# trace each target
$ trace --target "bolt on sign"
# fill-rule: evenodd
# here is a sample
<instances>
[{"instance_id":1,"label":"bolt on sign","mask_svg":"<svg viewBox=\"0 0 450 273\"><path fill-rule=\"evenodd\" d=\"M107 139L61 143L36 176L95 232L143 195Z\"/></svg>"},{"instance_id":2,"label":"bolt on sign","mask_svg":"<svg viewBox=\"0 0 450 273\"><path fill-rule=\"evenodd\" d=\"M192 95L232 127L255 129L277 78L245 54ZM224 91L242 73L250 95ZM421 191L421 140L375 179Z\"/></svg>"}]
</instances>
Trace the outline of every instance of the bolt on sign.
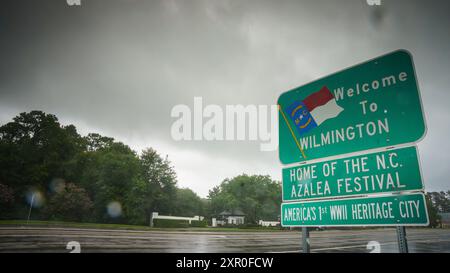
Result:
<instances>
[{"instance_id":1,"label":"bolt on sign","mask_svg":"<svg viewBox=\"0 0 450 273\"><path fill-rule=\"evenodd\" d=\"M424 189L420 168L417 147L408 147L347 157L315 163L302 165L283 169L282 174L282 193L284 202L292 201L361 195L389 192L395 192L418 191Z\"/></svg>"},{"instance_id":2,"label":"bolt on sign","mask_svg":"<svg viewBox=\"0 0 450 273\"><path fill-rule=\"evenodd\" d=\"M429 223L427 211L425 203L425 196L421 193L396 195L375 197L353 198L292 203L284 203L281 208L282 212L282 217L281 222L284 227L331 226L406 226L410 225L419 226L427 226Z\"/></svg>"},{"instance_id":3,"label":"bolt on sign","mask_svg":"<svg viewBox=\"0 0 450 273\"><path fill-rule=\"evenodd\" d=\"M279 158L284 165L337 155L418 142L426 134L426 128L419 91L412 58L409 52L403 50L399 50L344 70L284 93L278 98L279 118Z\"/></svg>"}]
</instances>

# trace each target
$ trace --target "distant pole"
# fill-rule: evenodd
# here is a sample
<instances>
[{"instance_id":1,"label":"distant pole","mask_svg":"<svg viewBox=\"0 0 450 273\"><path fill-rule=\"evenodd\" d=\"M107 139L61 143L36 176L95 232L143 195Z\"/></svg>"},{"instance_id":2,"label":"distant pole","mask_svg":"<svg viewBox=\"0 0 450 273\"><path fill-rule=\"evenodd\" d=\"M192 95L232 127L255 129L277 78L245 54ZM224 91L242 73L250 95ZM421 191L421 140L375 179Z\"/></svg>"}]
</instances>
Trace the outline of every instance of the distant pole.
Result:
<instances>
[{"instance_id":1,"label":"distant pole","mask_svg":"<svg viewBox=\"0 0 450 273\"><path fill-rule=\"evenodd\" d=\"M33 203L34 203L35 193L33 193L30 204L30 206L27 222L27 226L28 224L30 219Z\"/></svg>"},{"instance_id":2,"label":"distant pole","mask_svg":"<svg viewBox=\"0 0 450 273\"><path fill-rule=\"evenodd\" d=\"M303 253L310 253L310 243L309 228L307 227L302 227L302 245Z\"/></svg>"},{"instance_id":3,"label":"distant pole","mask_svg":"<svg viewBox=\"0 0 450 273\"><path fill-rule=\"evenodd\" d=\"M396 227L398 243L399 252L402 253L408 253L408 247L406 235L406 230L405 226L398 226Z\"/></svg>"}]
</instances>

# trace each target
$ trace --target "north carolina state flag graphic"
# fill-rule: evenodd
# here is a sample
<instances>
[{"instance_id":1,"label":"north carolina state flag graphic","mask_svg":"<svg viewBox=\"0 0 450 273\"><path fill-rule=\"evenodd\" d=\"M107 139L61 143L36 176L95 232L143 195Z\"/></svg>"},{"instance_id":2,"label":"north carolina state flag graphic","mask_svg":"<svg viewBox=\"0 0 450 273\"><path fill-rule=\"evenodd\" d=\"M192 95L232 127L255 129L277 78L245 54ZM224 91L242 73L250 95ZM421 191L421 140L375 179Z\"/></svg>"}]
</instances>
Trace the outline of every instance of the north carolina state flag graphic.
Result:
<instances>
[{"instance_id":1,"label":"north carolina state flag graphic","mask_svg":"<svg viewBox=\"0 0 450 273\"><path fill-rule=\"evenodd\" d=\"M291 119L294 123L298 131L301 135L306 133L312 129L318 126L327 120L338 116L344 109L337 105L336 101L334 96L328 88L325 85L323 88L307 97L302 101L295 101L292 105L288 106L286 110Z\"/></svg>"}]
</instances>

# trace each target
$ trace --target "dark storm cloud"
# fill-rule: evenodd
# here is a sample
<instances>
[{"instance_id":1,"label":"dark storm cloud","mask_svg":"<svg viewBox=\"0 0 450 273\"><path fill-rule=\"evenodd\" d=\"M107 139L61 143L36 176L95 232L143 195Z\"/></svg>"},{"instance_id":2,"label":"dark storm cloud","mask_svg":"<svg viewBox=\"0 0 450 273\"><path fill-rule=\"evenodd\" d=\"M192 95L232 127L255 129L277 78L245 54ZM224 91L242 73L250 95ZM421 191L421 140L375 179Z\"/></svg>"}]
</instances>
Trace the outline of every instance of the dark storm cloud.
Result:
<instances>
[{"instance_id":1,"label":"dark storm cloud","mask_svg":"<svg viewBox=\"0 0 450 273\"><path fill-rule=\"evenodd\" d=\"M414 54L417 72L428 123L428 135L420 145L420 149L427 190L449 189L447 180L450 145L446 139L450 132L448 128L450 95L446 90L449 85L449 30L448 1L383 1L382 7L370 7L362 0L331 1L327 0L295 1L206 1L124 1L83 0L80 7L69 7L64 0L49 1L7 1L0 10L0 122L5 122L20 111L39 109L56 114L64 122L72 122L84 132L97 131L116 137L137 149L152 145L173 159L182 185L191 187L203 195L223 178L243 172L268 173L279 179L281 166L278 162L276 152L260 152L258 142L176 142L171 139L170 128L173 120L170 116L171 108L177 104L193 105L193 96L202 96L204 104L274 104L280 93L323 76L398 48L406 48Z\"/></svg>"}]
</instances>

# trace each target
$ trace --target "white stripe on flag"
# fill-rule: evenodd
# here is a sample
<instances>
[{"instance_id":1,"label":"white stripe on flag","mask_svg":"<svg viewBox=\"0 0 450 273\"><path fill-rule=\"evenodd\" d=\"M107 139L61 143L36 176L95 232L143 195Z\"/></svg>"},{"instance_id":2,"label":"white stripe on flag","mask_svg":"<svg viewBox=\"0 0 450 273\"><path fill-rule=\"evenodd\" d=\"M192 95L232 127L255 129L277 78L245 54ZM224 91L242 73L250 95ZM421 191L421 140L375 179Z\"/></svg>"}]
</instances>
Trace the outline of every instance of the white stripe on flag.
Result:
<instances>
[{"instance_id":1,"label":"white stripe on flag","mask_svg":"<svg viewBox=\"0 0 450 273\"><path fill-rule=\"evenodd\" d=\"M332 99L324 105L315 108L311 113L311 114L315 121L317 125L319 125L328 119L333 118L339 115L339 113L343 111L343 108L337 105L335 99Z\"/></svg>"}]
</instances>

